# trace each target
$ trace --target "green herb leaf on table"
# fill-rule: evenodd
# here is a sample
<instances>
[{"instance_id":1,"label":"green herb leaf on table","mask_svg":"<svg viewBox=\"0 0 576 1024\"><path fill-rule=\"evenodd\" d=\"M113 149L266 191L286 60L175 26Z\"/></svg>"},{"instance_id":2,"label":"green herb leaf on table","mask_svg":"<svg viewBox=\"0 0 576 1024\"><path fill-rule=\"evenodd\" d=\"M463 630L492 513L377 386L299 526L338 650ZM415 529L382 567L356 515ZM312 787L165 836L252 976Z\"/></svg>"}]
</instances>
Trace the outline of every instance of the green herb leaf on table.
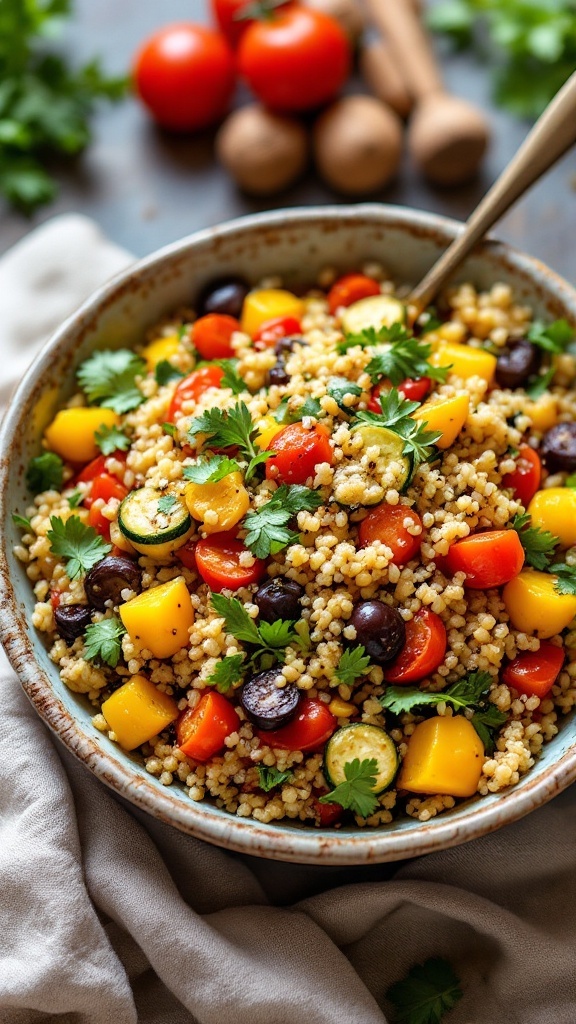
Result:
<instances>
[{"instance_id":1,"label":"green herb leaf on table","mask_svg":"<svg viewBox=\"0 0 576 1024\"><path fill-rule=\"evenodd\" d=\"M373 814L379 804L378 797L373 793L373 788L376 784L378 766L376 758L360 760L356 758L351 762L346 762L343 767L346 781L341 783L330 792L319 798L320 803L336 803L361 817L366 818Z\"/></svg>"},{"instance_id":2,"label":"green herb leaf on table","mask_svg":"<svg viewBox=\"0 0 576 1024\"><path fill-rule=\"evenodd\" d=\"M279 771L276 767L262 765L258 765L257 768L259 776L259 787L266 793L288 781L293 780L293 773L290 771Z\"/></svg>"},{"instance_id":3,"label":"green herb leaf on table","mask_svg":"<svg viewBox=\"0 0 576 1024\"><path fill-rule=\"evenodd\" d=\"M285 527L290 519L300 511L313 511L322 504L321 494L302 485L290 485L282 484L274 493L269 501L255 511L247 513L242 524L248 532L244 542L256 557L263 558L276 553L290 544L298 541L299 534Z\"/></svg>"},{"instance_id":4,"label":"green herb leaf on table","mask_svg":"<svg viewBox=\"0 0 576 1024\"><path fill-rule=\"evenodd\" d=\"M437 367L430 364L428 360L432 352L432 344L407 335L392 345L388 350L374 356L365 368L374 385L384 378L389 380L395 387L407 378L416 378L425 376L439 382L445 382L449 371L447 366Z\"/></svg>"},{"instance_id":5,"label":"green herb leaf on table","mask_svg":"<svg viewBox=\"0 0 576 1024\"><path fill-rule=\"evenodd\" d=\"M437 457L437 452L434 445L441 437L441 432L426 430L426 421L413 419L411 414L419 408L419 403L403 399L396 388L392 388L388 393L379 395L382 412L378 414L366 411L359 411L356 415L352 429L362 423L385 427L397 433L404 441L403 454L409 456L412 461L411 478L422 463Z\"/></svg>"},{"instance_id":6,"label":"green herb leaf on table","mask_svg":"<svg viewBox=\"0 0 576 1024\"><path fill-rule=\"evenodd\" d=\"M91 403L100 404L112 409L120 415L138 407L146 398L136 385L136 378L146 373L146 363L134 352L127 349L97 351L81 364L77 373L78 380Z\"/></svg>"},{"instance_id":7,"label":"green herb leaf on table","mask_svg":"<svg viewBox=\"0 0 576 1024\"><path fill-rule=\"evenodd\" d=\"M114 669L118 663L122 649L122 637L127 632L119 617L113 616L87 626L84 636L85 642L85 657L89 660L100 660Z\"/></svg>"},{"instance_id":8,"label":"green herb leaf on table","mask_svg":"<svg viewBox=\"0 0 576 1024\"><path fill-rule=\"evenodd\" d=\"M195 465L183 467L183 478L198 484L213 483L220 481L228 475L240 470L239 464L234 460L222 455L216 455L209 458L199 460Z\"/></svg>"},{"instance_id":9,"label":"green herb leaf on table","mask_svg":"<svg viewBox=\"0 0 576 1024\"><path fill-rule=\"evenodd\" d=\"M346 378L337 376L332 378L328 381L327 390L328 394L333 398L341 409L346 412L353 412L352 407L345 402L345 398L349 395L355 397L362 395L362 390L360 386L350 381Z\"/></svg>"},{"instance_id":10,"label":"green herb leaf on table","mask_svg":"<svg viewBox=\"0 0 576 1024\"><path fill-rule=\"evenodd\" d=\"M31 530L31 523L29 519L18 514L13 512L12 516L12 520L15 525L24 530L27 531Z\"/></svg>"},{"instance_id":11,"label":"green herb leaf on table","mask_svg":"<svg viewBox=\"0 0 576 1024\"><path fill-rule=\"evenodd\" d=\"M343 355L349 348L358 347L364 348L379 345L390 345L404 341L411 336L405 326L399 322L397 322L389 326L384 325L380 328L370 327L356 334L347 334L345 338L337 344L337 352Z\"/></svg>"},{"instance_id":12,"label":"green herb leaf on table","mask_svg":"<svg viewBox=\"0 0 576 1024\"><path fill-rule=\"evenodd\" d=\"M26 474L26 483L32 493L37 494L49 490L60 490L63 482L63 471L64 465L62 459L53 452L45 452L33 458L29 462Z\"/></svg>"},{"instance_id":13,"label":"green herb leaf on table","mask_svg":"<svg viewBox=\"0 0 576 1024\"><path fill-rule=\"evenodd\" d=\"M400 1024L439 1024L444 1015L453 1008L463 995L460 980L446 960L439 958L430 958L423 964L418 964L411 968L407 977L393 984L386 993L388 1000L393 1004L395 1012L394 1020Z\"/></svg>"},{"instance_id":14,"label":"green herb leaf on table","mask_svg":"<svg viewBox=\"0 0 576 1024\"><path fill-rule=\"evenodd\" d=\"M559 539L550 532L531 526L531 516L527 513L515 515L510 525L517 532L526 556L526 562L535 569L546 570L553 558L555 550L559 543Z\"/></svg>"},{"instance_id":15,"label":"green herb leaf on table","mask_svg":"<svg viewBox=\"0 0 576 1024\"><path fill-rule=\"evenodd\" d=\"M75 490L67 499L69 507L72 509L76 508L82 503L84 495L81 490Z\"/></svg>"},{"instance_id":16,"label":"green herb leaf on table","mask_svg":"<svg viewBox=\"0 0 576 1024\"><path fill-rule=\"evenodd\" d=\"M353 686L357 679L361 678L366 675L370 665L370 657L366 655L364 646L358 644L358 646L346 649L341 656L338 665L335 670L335 675L342 684L349 686Z\"/></svg>"},{"instance_id":17,"label":"green herb leaf on table","mask_svg":"<svg viewBox=\"0 0 576 1024\"><path fill-rule=\"evenodd\" d=\"M157 507L158 513L169 514L178 503L177 497L173 494L164 494L158 501L158 505Z\"/></svg>"},{"instance_id":18,"label":"green herb leaf on table","mask_svg":"<svg viewBox=\"0 0 576 1024\"><path fill-rule=\"evenodd\" d=\"M107 456L111 455L117 450L126 451L130 446L131 442L129 437L115 426L109 427L103 424L95 433L94 437L97 445L102 453Z\"/></svg>"},{"instance_id":19,"label":"green herb leaf on table","mask_svg":"<svg viewBox=\"0 0 576 1024\"><path fill-rule=\"evenodd\" d=\"M216 687L219 693L225 694L229 692L243 677L245 665L244 664L244 656L241 654L225 657L217 663L214 670L208 678L208 682Z\"/></svg>"},{"instance_id":20,"label":"green herb leaf on table","mask_svg":"<svg viewBox=\"0 0 576 1024\"><path fill-rule=\"evenodd\" d=\"M548 571L557 577L553 587L558 594L576 596L576 566L571 566L564 563L556 563L549 566Z\"/></svg>"},{"instance_id":21,"label":"green herb leaf on table","mask_svg":"<svg viewBox=\"0 0 576 1024\"><path fill-rule=\"evenodd\" d=\"M227 598L220 594L211 594L211 601L216 613L224 619L226 632L231 634L240 642L250 644L255 648L250 657L250 664L264 655L273 655L273 660L284 661L285 648L297 638L294 623L290 621L278 620L272 624L263 622L259 626L250 617L243 606L237 598Z\"/></svg>"},{"instance_id":22,"label":"green herb leaf on table","mask_svg":"<svg viewBox=\"0 0 576 1024\"><path fill-rule=\"evenodd\" d=\"M525 389L528 396L533 400L535 400L542 396L548 390L556 372L556 368L552 366L534 379Z\"/></svg>"},{"instance_id":23,"label":"green herb leaf on table","mask_svg":"<svg viewBox=\"0 0 576 1024\"><path fill-rule=\"evenodd\" d=\"M560 319L546 325L543 321L536 320L532 323L527 333L527 339L545 351L552 354L561 354L574 339L574 330L565 319Z\"/></svg>"},{"instance_id":24,"label":"green herb leaf on table","mask_svg":"<svg viewBox=\"0 0 576 1024\"><path fill-rule=\"evenodd\" d=\"M107 554L112 550L112 545L104 541L102 537L91 527L84 524L78 516L72 516L65 521L60 517L51 516L50 521L51 528L47 533L52 553L66 559L66 572L70 580L80 578Z\"/></svg>"},{"instance_id":25,"label":"green herb leaf on table","mask_svg":"<svg viewBox=\"0 0 576 1024\"><path fill-rule=\"evenodd\" d=\"M238 364L238 360L232 359L226 359L218 361L224 372L219 387L230 389L234 395L238 395L248 390L247 386L243 379L236 373L236 368Z\"/></svg>"},{"instance_id":26,"label":"green herb leaf on table","mask_svg":"<svg viewBox=\"0 0 576 1024\"><path fill-rule=\"evenodd\" d=\"M159 386L164 386L173 381L181 379L185 376L180 370L167 360L161 360L156 364L154 372L156 381Z\"/></svg>"}]
</instances>

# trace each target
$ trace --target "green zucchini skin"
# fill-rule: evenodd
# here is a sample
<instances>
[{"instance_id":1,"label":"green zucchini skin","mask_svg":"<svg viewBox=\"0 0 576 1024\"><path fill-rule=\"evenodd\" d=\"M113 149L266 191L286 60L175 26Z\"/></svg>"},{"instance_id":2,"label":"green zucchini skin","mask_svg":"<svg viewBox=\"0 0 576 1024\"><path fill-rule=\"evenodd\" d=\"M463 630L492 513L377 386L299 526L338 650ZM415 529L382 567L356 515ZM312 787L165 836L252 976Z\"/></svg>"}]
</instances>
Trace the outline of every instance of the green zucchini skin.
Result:
<instances>
[{"instance_id":1,"label":"green zucchini skin","mask_svg":"<svg viewBox=\"0 0 576 1024\"><path fill-rule=\"evenodd\" d=\"M121 532L137 551L160 560L170 557L173 552L183 545L194 530L193 521L183 499L174 493L176 502L168 512L159 512L158 507L159 500L169 492L161 492L152 487L143 487L130 493L121 504L118 514L118 525Z\"/></svg>"},{"instance_id":2,"label":"green zucchini skin","mask_svg":"<svg viewBox=\"0 0 576 1024\"><path fill-rule=\"evenodd\" d=\"M328 783L334 788L346 780L344 772L344 764L358 758L361 762L366 759L375 758L378 764L377 781L373 793L378 794L388 789L395 779L399 766L398 752L394 742L386 731L379 726L359 722L340 727L328 741L325 748L323 770Z\"/></svg>"}]
</instances>

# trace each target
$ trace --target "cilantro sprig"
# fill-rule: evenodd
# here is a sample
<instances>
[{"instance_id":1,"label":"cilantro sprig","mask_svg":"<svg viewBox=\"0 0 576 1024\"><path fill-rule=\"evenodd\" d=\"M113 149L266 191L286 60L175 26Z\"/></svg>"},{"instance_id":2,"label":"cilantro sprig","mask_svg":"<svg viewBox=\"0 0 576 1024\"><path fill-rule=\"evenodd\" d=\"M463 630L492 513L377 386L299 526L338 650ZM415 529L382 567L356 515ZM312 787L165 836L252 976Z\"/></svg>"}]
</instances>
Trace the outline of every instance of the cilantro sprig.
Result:
<instances>
[{"instance_id":1,"label":"cilantro sprig","mask_svg":"<svg viewBox=\"0 0 576 1024\"><path fill-rule=\"evenodd\" d=\"M365 649L363 645L359 645L352 648L346 649L341 656L338 665L335 670L335 674L339 681L344 684L349 686L353 686L357 679L366 675L370 665L370 657L365 654Z\"/></svg>"},{"instance_id":2,"label":"cilantro sprig","mask_svg":"<svg viewBox=\"0 0 576 1024\"><path fill-rule=\"evenodd\" d=\"M259 451L254 443L258 433L258 429L253 422L245 402L239 402L226 412L218 408L212 408L192 420L188 432L188 439L194 441L198 433L204 434L214 447L237 447L248 463L245 473L245 479L248 483L259 466L272 456L272 451Z\"/></svg>"},{"instance_id":3,"label":"cilantro sprig","mask_svg":"<svg viewBox=\"0 0 576 1024\"><path fill-rule=\"evenodd\" d=\"M212 605L217 614L224 619L225 630L242 643L250 645L253 649L248 663L252 664L264 658L268 663L265 667L271 667L275 660L283 663L285 659L285 649L290 643L298 642L298 635L292 621L280 620L270 623L263 621L257 625L237 598L228 598L220 594L212 593L211 598Z\"/></svg>"},{"instance_id":4,"label":"cilantro sprig","mask_svg":"<svg viewBox=\"0 0 576 1024\"><path fill-rule=\"evenodd\" d=\"M79 579L107 554L112 550L112 545L104 541L102 537L90 526L86 526L76 514L65 521L60 517L51 516L50 521L51 529L46 533L53 554L66 559L66 572L70 580Z\"/></svg>"},{"instance_id":5,"label":"cilantro sprig","mask_svg":"<svg viewBox=\"0 0 576 1024\"><path fill-rule=\"evenodd\" d=\"M549 572L557 577L554 583L554 588L556 592L562 595L567 595L576 596L576 566L568 565L564 563L556 563L549 566Z\"/></svg>"},{"instance_id":6,"label":"cilantro sprig","mask_svg":"<svg viewBox=\"0 0 576 1024\"><path fill-rule=\"evenodd\" d=\"M268 502L255 511L247 513L242 524L248 531L244 543L256 557L263 558L276 553L290 544L298 541L299 534L287 528L288 521L300 511L315 511L322 503L322 497L318 492L304 486L282 484L274 493Z\"/></svg>"},{"instance_id":7,"label":"cilantro sprig","mask_svg":"<svg viewBox=\"0 0 576 1024\"><path fill-rule=\"evenodd\" d=\"M138 407L146 398L136 385L136 378L146 373L146 364L134 351L125 349L96 351L80 365L77 373L78 381L91 403L100 404L112 409L120 415Z\"/></svg>"},{"instance_id":8,"label":"cilantro sprig","mask_svg":"<svg viewBox=\"0 0 576 1024\"><path fill-rule=\"evenodd\" d=\"M337 803L345 809L349 809L362 818L366 818L373 814L378 806L378 799L373 790L377 780L378 764L376 758L364 759L361 763L359 758L355 758L350 762L346 762L343 767L345 780L328 793L319 798L320 803Z\"/></svg>"},{"instance_id":9,"label":"cilantro sprig","mask_svg":"<svg viewBox=\"0 0 576 1024\"><path fill-rule=\"evenodd\" d=\"M281 771L272 766L258 765L257 767L259 778L259 787L266 793L288 781L293 780L293 774L290 770Z\"/></svg>"},{"instance_id":10,"label":"cilantro sprig","mask_svg":"<svg viewBox=\"0 0 576 1024\"><path fill-rule=\"evenodd\" d=\"M26 483L32 493L37 494L47 490L62 490L64 464L60 456L52 452L45 452L40 455L32 458L28 465L26 473Z\"/></svg>"},{"instance_id":11,"label":"cilantro sprig","mask_svg":"<svg viewBox=\"0 0 576 1024\"><path fill-rule=\"evenodd\" d=\"M431 365L428 360L432 353L432 345L424 340L409 336L405 331L405 336L399 339L391 345L389 349L375 355L365 368L374 385L386 377L395 387L405 379L425 376L442 383L446 380L449 370L447 366L439 367Z\"/></svg>"},{"instance_id":12,"label":"cilantro sprig","mask_svg":"<svg viewBox=\"0 0 576 1024\"><path fill-rule=\"evenodd\" d=\"M243 653L236 655L230 655L225 657L217 663L213 671L207 680L210 684L215 686L219 693L225 694L232 690L237 683L243 678L245 667L245 661Z\"/></svg>"},{"instance_id":13,"label":"cilantro sprig","mask_svg":"<svg viewBox=\"0 0 576 1024\"><path fill-rule=\"evenodd\" d=\"M237 371L238 360L234 359L224 359L220 361L220 365L223 370L223 376L220 383L220 387L230 389L234 395L238 395L248 390L246 383L239 375Z\"/></svg>"},{"instance_id":14,"label":"cilantro sprig","mask_svg":"<svg viewBox=\"0 0 576 1024\"><path fill-rule=\"evenodd\" d=\"M537 319L531 325L526 335L528 340L550 354L561 354L574 339L574 330L565 319L559 319L549 324Z\"/></svg>"},{"instance_id":15,"label":"cilantro sprig","mask_svg":"<svg viewBox=\"0 0 576 1024\"><path fill-rule=\"evenodd\" d=\"M85 641L85 657L89 660L100 660L114 669L117 665L121 655L122 647L122 638L126 632L124 625L118 617L113 616L87 626L84 637Z\"/></svg>"},{"instance_id":16,"label":"cilantro sprig","mask_svg":"<svg viewBox=\"0 0 576 1024\"><path fill-rule=\"evenodd\" d=\"M18 527L28 532L31 528L31 523L29 519L20 515L17 513L12 513L12 519L13 523Z\"/></svg>"},{"instance_id":17,"label":"cilantro sprig","mask_svg":"<svg viewBox=\"0 0 576 1024\"><path fill-rule=\"evenodd\" d=\"M156 381L159 386L163 386L175 380L183 379L184 374L168 360L161 360L156 364L154 372Z\"/></svg>"},{"instance_id":18,"label":"cilantro sprig","mask_svg":"<svg viewBox=\"0 0 576 1024\"><path fill-rule=\"evenodd\" d=\"M319 400L308 395L300 407L292 412L289 407L289 402L288 398L283 398L275 411L271 413L272 417L280 424L285 425L300 421L305 417L313 417L317 419L323 415L322 408Z\"/></svg>"},{"instance_id":19,"label":"cilantro sprig","mask_svg":"<svg viewBox=\"0 0 576 1024\"><path fill-rule=\"evenodd\" d=\"M186 466L183 470L183 478L198 484L213 483L220 481L228 475L232 473L240 470L239 463L234 460L222 455L217 455L207 458L201 459L193 466Z\"/></svg>"},{"instance_id":20,"label":"cilantro sprig","mask_svg":"<svg viewBox=\"0 0 576 1024\"><path fill-rule=\"evenodd\" d=\"M540 570L546 570L553 558L555 550L559 543L559 538L550 532L531 526L531 516L527 513L515 515L510 525L517 533L525 553L527 563L534 568Z\"/></svg>"},{"instance_id":21,"label":"cilantro sprig","mask_svg":"<svg viewBox=\"0 0 576 1024\"><path fill-rule=\"evenodd\" d=\"M344 412L352 412L351 406L344 402L347 396L359 397L363 392L360 386L344 377L336 376L328 381L327 388L327 392Z\"/></svg>"},{"instance_id":22,"label":"cilantro sprig","mask_svg":"<svg viewBox=\"0 0 576 1024\"><path fill-rule=\"evenodd\" d=\"M130 438L122 431L115 426L109 427L103 424L95 433L94 438L97 445L102 453L107 456L112 454L117 450L126 451L130 446Z\"/></svg>"},{"instance_id":23,"label":"cilantro sprig","mask_svg":"<svg viewBox=\"0 0 576 1024\"><path fill-rule=\"evenodd\" d=\"M419 403L404 399L395 387L388 392L380 395L381 414L360 410L356 415L352 428L353 430L362 423L385 427L398 434L404 440L403 453L411 458L412 464L411 479L419 466L435 457L437 453L434 445L442 437L441 432L427 430L426 421L414 419L412 415L419 407Z\"/></svg>"},{"instance_id":24,"label":"cilantro sprig","mask_svg":"<svg viewBox=\"0 0 576 1024\"><path fill-rule=\"evenodd\" d=\"M387 997L394 1007L395 1015L394 1020L399 1024L438 1024L444 1015L453 1008L463 995L460 980L446 960L439 958L431 958L422 964L416 964L409 972L407 977L393 984L387 991Z\"/></svg>"},{"instance_id":25,"label":"cilantro sprig","mask_svg":"<svg viewBox=\"0 0 576 1024\"><path fill-rule=\"evenodd\" d=\"M405 326L399 322L396 322L389 326L384 325L379 328L369 327L358 333L350 333L341 341L337 344L337 352L342 355L351 348L356 347L364 348L379 345L383 345L388 344L392 345L403 341L410 336Z\"/></svg>"}]
</instances>

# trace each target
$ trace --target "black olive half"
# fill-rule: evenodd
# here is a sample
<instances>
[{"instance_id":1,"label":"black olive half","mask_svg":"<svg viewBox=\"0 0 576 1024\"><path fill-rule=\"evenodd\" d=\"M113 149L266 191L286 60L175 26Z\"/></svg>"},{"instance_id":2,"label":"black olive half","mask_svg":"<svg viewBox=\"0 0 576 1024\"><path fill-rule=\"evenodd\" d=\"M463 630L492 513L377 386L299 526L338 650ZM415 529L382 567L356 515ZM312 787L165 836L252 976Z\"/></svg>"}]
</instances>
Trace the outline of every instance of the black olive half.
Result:
<instances>
[{"instance_id":1,"label":"black olive half","mask_svg":"<svg viewBox=\"0 0 576 1024\"><path fill-rule=\"evenodd\" d=\"M87 574L84 583L86 595L91 605L101 611L106 610L106 602L111 600L114 607L122 602L121 593L124 588L139 592L141 588L141 570L135 562L127 557L119 555L108 555L95 565Z\"/></svg>"},{"instance_id":2,"label":"black olive half","mask_svg":"<svg viewBox=\"0 0 576 1024\"><path fill-rule=\"evenodd\" d=\"M91 623L92 609L86 605L76 604L71 604L67 605L59 605L54 611L54 616L57 630L64 640L71 643L79 637L83 635L87 626Z\"/></svg>"},{"instance_id":3,"label":"black olive half","mask_svg":"<svg viewBox=\"0 0 576 1024\"><path fill-rule=\"evenodd\" d=\"M576 471L576 421L556 424L543 437L541 447L541 453L546 466L550 472L565 471L571 473Z\"/></svg>"},{"instance_id":4,"label":"black olive half","mask_svg":"<svg viewBox=\"0 0 576 1024\"><path fill-rule=\"evenodd\" d=\"M393 659L404 646L406 638L405 623L397 610L376 599L359 602L355 607L349 622L356 630L355 644L363 645L370 658L378 664L383 664Z\"/></svg>"},{"instance_id":5,"label":"black olive half","mask_svg":"<svg viewBox=\"0 0 576 1024\"><path fill-rule=\"evenodd\" d=\"M499 386L503 388L515 389L524 385L529 378L538 372L541 360L541 354L537 347L524 338L510 344L497 358L495 377Z\"/></svg>"},{"instance_id":6,"label":"black olive half","mask_svg":"<svg viewBox=\"0 0 576 1024\"><path fill-rule=\"evenodd\" d=\"M289 578L279 577L268 580L259 587L254 596L254 601L258 607L260 619L270 623L280 619L292 621L298 620L301 615L301 599L304 593L304 588L297 582Z\"/></svg>"},{"instance_id":7,"label":"black olive half","mask_svg":"<svg viewBox=\"0 0 576 1024\"><path fill-rule=\"evenodd\" d=\"M278 687L277 682L280 676L279 669L275 668L258 674L246 681L240 692L240 703L249 721L262 730L273 730L285 725L295 716L299 702L299 693L297 687L292 683L288 682L283 686Z\"/></svg>"}]
</instances>

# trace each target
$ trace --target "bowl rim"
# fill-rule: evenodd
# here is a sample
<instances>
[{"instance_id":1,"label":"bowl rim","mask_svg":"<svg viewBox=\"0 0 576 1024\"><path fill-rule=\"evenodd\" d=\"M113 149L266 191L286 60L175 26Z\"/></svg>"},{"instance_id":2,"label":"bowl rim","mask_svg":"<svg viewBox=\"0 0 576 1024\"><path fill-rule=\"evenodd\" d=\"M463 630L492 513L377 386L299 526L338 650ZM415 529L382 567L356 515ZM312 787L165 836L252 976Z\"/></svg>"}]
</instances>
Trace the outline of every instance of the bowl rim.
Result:
<instances>
[{"instance_id":1,"label":"bowl rim","mask_svg":"<svg viewBox=\"0 0 576 1024\"><path fill-rule=\"evenodd\" d=\"M284 829L281 823L269 825L217 811L208 803L174 801L156 779L135 777L128 762L97 746L53 690L48 675L35 663L34 644L21 628L17 600L11 582L3 543L0 548L0 639L26 693L40 716L62 743L107 786L140 809L186 833L232 851L288 862L330 865L356 865L392 861L445 849L496 830L518 819L551 799L576 779L576 743L538 776L504 792L498 802L484 806L480 800L473 802L456 820L445 816L405 831L360 829L355 833L302 828ZM462 230L462 222L429 212L377 203L299 207L253 214L190 234L129 265L102 285L72 313L44 344L12 395L0 429L0 532L7 512L4 506L8 483L10 441L19 419L18 409L26 401L62 341L79 318L90 318L120 287L147 270L202 243L263 227L289 228L304 221L313 225L322 221L367 219L383 225L425 229L450 241ZM576 306L576 289L540 261L490 237L474 249L480 256L492 252L507 259L517 271L537 277Z\"/></svg>"}]
</instances>

